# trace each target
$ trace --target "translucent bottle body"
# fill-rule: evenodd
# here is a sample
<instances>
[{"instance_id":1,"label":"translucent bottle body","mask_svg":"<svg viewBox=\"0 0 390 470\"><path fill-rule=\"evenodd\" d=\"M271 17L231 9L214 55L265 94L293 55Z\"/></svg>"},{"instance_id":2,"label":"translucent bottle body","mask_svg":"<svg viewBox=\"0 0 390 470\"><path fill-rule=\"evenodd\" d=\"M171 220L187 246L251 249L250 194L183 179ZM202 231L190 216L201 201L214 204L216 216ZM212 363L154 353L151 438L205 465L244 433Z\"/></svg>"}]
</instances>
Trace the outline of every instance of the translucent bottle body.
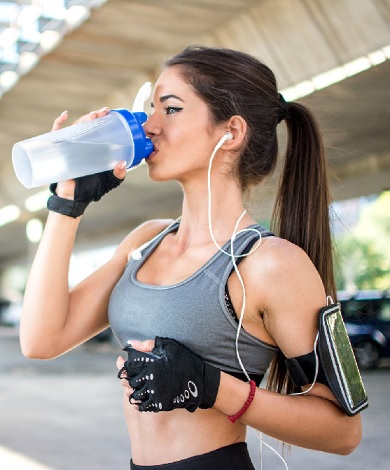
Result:
<instances>
[{"instance_id":1,"label":"translucent bottle body","mask_svg":"<svg viewBox=\"0 0 390 470\"><path fill-rule=\"evenodd\" d=\"M124 115L114 110L107 115L103 117L74 125L22 141L15 144L12 151L12 158L16 175L23 185L30 188L113 169L118 162L125 160L128 168L146 158L145 145L152 146L151 142L146 138L142 128L142 123L137 121L131 113L123 109ZM137 130L130 125L126 117L130 117L132 124L136 123ZM140 155L135 155L135 148ZM139 142L136 146L134 138Z\"/></svg>"}]
</instances>

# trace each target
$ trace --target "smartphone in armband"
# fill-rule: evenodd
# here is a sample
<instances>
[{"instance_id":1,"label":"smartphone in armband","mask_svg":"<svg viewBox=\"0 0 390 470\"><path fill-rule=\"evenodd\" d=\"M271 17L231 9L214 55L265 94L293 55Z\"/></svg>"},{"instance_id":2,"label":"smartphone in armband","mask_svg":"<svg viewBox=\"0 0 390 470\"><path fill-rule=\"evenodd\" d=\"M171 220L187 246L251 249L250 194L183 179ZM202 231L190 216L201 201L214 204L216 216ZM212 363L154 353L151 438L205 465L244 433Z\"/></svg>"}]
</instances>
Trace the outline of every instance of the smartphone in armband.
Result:
<instances>
[{"instance_id":1,"label":"smartphone in armband","mask_svg":"<svg viewBox=\"0 0 390 470\"><path fill-rule=\"evenodd\" d=\"M360 373L342 316L339 304L333 304L321 309L319 317L319 332L318 351L321 364L329 386L343 409L349 416L353 416L368 407L368 399Z\"/></svg>"}]
</instances>

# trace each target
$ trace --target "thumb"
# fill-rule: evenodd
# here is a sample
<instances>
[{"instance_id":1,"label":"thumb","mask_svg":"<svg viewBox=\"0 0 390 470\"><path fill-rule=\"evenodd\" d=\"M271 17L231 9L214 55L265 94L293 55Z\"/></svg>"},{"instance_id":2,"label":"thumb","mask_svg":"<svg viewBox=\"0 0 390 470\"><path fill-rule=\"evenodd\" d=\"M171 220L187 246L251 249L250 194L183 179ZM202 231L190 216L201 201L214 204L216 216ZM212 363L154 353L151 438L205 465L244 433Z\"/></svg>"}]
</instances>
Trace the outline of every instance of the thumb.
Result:
<instances>
[{"instance_id":1,"label":"thumb","mask_svg":"<svg viewBox=\"0 0 390 470\"><path fill-rule=\"evenodd\" d=\"M154 348L155 344L155 340L149 339L151 340L140 341L134 340L130 340L128 341L128 345L140 352L151 352Z\"/></svg>"},{"instance_id":2,"label":"thumb","mask_svg":"<svg viewBox=\"0 0 390 470\"><path fill-rule=\"evenodd\" d=\"M122 180L126 177L127 173L126 165L126 161L121 161L115 166L114 170L114 174L117 178Z\"/></svg>"}]
</instances>

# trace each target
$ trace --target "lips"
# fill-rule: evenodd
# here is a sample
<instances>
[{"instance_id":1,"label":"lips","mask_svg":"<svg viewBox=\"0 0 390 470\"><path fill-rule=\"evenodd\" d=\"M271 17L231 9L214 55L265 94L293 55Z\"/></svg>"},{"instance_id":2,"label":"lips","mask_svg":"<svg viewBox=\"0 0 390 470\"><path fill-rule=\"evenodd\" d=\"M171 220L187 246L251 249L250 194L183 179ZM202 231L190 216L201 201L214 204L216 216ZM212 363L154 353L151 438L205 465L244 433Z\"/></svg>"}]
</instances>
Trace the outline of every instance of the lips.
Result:
<instances>
[{"instance_id":1,"label":"lips","mask_svg":"<svg viewBox=\"0 0 390 470\"><path fill-rule=\"evenodd\" d=\"M151 152L151 153L145 160L146 162L156 156L156 155L159 151L155 146L153 152Z\"/></svg>"}]
</instances>

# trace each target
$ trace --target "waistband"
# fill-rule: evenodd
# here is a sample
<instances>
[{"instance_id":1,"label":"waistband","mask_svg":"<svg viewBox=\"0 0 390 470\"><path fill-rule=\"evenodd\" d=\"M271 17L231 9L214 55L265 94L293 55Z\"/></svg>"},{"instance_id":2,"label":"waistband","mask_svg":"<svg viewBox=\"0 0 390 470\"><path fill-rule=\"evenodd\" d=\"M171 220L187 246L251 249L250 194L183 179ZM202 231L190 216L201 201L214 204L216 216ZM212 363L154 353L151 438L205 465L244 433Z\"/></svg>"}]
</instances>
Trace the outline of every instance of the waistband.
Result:
<instances>
[{"instance_id":1,"label":"waistband","mask_svg":"<svg viewBox=\"0 0 390 470\"><path fill-rule=\"evenodd\" d=\"M158 465L146 466L137 465L130 461L130 470L218 470L222 469L227 470L255 470L255 469L249 455L246 442L242 442L223 447L205 454L199 455L171 463Z\"/></svg>"}]
</instances>

